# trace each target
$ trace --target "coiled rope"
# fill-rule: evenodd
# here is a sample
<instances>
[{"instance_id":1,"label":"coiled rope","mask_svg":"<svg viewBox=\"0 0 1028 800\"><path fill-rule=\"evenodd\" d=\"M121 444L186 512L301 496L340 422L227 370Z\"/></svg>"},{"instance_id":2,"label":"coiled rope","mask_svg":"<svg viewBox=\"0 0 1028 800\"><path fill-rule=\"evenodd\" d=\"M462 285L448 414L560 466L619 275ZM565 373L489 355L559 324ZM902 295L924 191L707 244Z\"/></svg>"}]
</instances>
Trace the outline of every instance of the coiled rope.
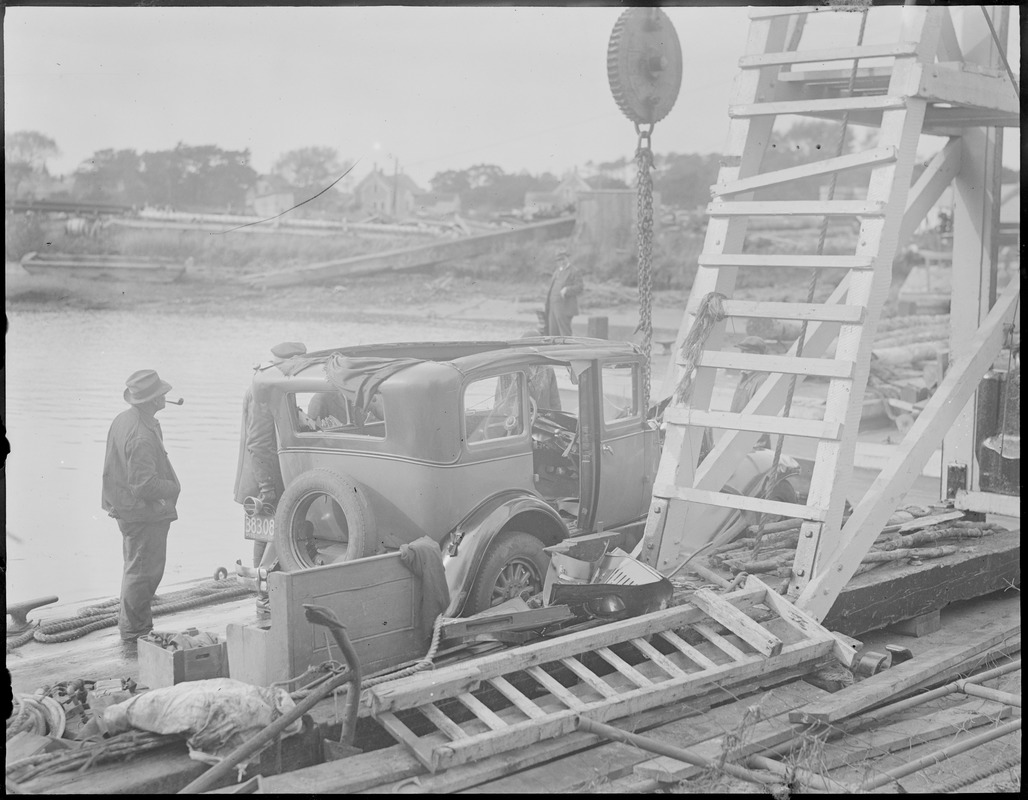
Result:
<instances>
[{"instance_id":1,"label":"coiled rope","mask_svg":"<svg viewBox=\"0 0 1028 800\"><path fill-rule=\"evenodd\" d=\"M85 608L75 616L46 622L7 641L7 652L33 639L42 643L56 643L74 640L92 632L117 625L120 600L115 598L97 605ZM156 616L174 613L205 605L221 603L252 593L253 589L243 584L217 581L155 597L151 604L152 614Z\"/></svg>"}]
</instances>

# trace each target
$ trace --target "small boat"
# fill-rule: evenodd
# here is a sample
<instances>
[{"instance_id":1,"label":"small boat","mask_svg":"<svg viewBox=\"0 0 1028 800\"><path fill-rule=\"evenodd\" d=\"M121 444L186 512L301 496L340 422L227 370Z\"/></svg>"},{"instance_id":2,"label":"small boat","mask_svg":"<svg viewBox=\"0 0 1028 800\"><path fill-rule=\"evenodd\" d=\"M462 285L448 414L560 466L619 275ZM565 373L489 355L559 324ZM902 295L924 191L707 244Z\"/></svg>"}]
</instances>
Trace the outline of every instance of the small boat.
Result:
<instances>
[{"instance_id":1,"label":"small boat","mask_svg":"<svg viewBox=\"0 0 1028 800\"><path fill-rule=\"evenodd\" d=\"M21 265L29 274L47 276L168 283L179 280L187 269L185 264L169 258L110 255L47 253L30 252L21 259Z\"/></svg>"}]
</instances>

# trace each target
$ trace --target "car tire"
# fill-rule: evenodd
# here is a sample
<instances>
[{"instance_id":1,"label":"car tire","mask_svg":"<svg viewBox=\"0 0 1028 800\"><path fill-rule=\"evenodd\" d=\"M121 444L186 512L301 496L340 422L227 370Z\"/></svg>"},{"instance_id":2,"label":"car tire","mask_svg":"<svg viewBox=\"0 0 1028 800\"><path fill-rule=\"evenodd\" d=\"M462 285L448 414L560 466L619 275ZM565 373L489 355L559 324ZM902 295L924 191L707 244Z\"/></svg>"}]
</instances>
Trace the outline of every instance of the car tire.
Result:
<instances>
[{"instance_id":1,"label":"car tire","mask_svg":"<svg viewBox=\"0 0 1028 800\"><path fill-rule=\"evenodd\" d=\"M280 567L287 572L312 568L319 565L308 554L305 547L298 539L298 532L312 504L324 496L334 502L339 512L334 512L337 524L340 511L346 528L346 549L344 557L334 559L332 563L357 559L370 554L375 538L375 522L365 491L353 480L326 469L315 469L301 475L291 482L280 498L275 516L274 539Z\"/></svg>"},{"instance_id":2,"label":"car tire","mask_svg":"<svg viewBox=\"0 0 1028 800\"><path fill-rule=\"evenodd\" d=\"M541 591L550 560L542 542L530 533L511 531L500 535L489 548L479 569L465 606L465 615L476 614L502 602L520 596L528 589L532 595Z\"/></svg>"}]
</instances>

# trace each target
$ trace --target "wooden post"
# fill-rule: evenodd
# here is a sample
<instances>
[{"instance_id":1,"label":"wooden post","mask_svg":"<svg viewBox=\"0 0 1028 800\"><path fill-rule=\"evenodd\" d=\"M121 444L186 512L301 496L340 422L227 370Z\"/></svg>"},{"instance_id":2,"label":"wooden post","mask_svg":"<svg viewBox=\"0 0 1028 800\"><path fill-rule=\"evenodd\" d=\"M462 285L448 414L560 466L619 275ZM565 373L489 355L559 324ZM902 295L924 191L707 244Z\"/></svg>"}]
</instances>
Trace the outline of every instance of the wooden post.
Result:
<instances>
[{"instance_id":1,"label":"wooden post","mask_svg":"<svg viewBox=\"0 0 1028 800\"><path fill-rule=\"evenodd\" d=\"M995 302L998 252L998 228L1001 184L1002 128L968 127L961 137L960 168L954 182L953 256L951 273L950 350L952 359L956 360L967 354L974 333ZM943 463L957 462L968 466L968 483L959 489L977 490L981 482L975 451L975 394L965 406L948 432L943 443ZM960 9L961 18L957 32L965 62L1003 70L1002 61L981 9L971 6ZM1001 40L1005 42L1008 28L1009 7L987 7ZM946 486L943 492L948 496L952 488Z\"/></svg>"},{"instance_id":2,"label":"wooden post","mask_svg":"<svg viewBox=\"0 0 1028 800\"><path fill-rule=\"evenodd\" d=\"M592 316L587 318L587 337L594 338L605 339L609 338L608 333L608 318L605 316Z\"/></svg>"}]
</instances>

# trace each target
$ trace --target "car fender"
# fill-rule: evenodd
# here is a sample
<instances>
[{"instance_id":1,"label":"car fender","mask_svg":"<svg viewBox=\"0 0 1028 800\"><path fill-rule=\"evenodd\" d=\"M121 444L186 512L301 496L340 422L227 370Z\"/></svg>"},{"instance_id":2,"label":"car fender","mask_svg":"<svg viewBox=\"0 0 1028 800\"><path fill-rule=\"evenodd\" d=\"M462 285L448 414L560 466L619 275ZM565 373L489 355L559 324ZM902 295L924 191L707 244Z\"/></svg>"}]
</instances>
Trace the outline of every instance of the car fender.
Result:
<instances>
[{"instance_id":1,"label":"car fender","mask_svg":"<svg viewBox=\"0 0 1028 800\"><path fill-rule=\"evenodd\" d=\"M491 496L467 515L443 541L443 560L451 602L445 613L449 616L456 616L461 612L486 552L497 536L517 518L527 514L533 517L532 524L517 528L539 537L547 545L555 544L568 536L567 526L556 511L539 496L522 490L508 490Z\"/></svg>"}]
</instances>

